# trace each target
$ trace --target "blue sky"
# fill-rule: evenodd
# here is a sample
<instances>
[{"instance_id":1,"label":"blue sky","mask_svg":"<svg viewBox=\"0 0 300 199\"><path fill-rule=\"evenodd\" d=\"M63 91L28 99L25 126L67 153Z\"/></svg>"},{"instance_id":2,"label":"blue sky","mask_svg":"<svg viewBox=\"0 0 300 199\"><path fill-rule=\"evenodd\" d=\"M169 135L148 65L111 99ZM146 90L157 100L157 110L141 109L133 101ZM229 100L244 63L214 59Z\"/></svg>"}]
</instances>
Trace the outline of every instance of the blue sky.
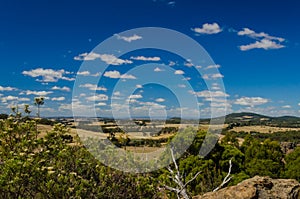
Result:
<instances>
[{"instance_id":1,"label":"blue sky","mask_svg":"<svg viewBox=\"0 0 300 199\"><path fill-rule=\"evenodd\" d=\"M72 116L72 104L78 114L89 115L92 107L94 107L98 116L111 116L116 113L119 117L125 117L128 111L124 105L129 104L129 111L132 116L154 115L158 117L173 116L198 117L194 110L199 108L200 117L209 117L211 112L220 115L231 112L249 111L273 116L286 115L300 116L300 82L299 78L300 26L297 21L300 17L300 2L289 0L270 3L269 1L205 1L179 0L79 1L17 1L0 1L0 51L1 55L0 94L1 101L0 112L9 113L9 108L14 104L31 104L35 96L46 96L46 102L42 109L42 116ZM110 52L97 52L97 45L109 38L114 39L122 45L136 45L146 40L145 36L132 31L127 34L119 34L125 31L143 27L161 27L177 31L197 41L208 52L214 63L202 63L198 60L187 60L173 53L157 49L146 49L134 51L123 55L117 59L118 52L121 47L117 45L113 46ZM164 80L165 85L151 84L140 85L145 76L156 81ZM91 70L82 70L82 64L92 65ZM215 81L209 87L206 82L211 80ZM79 79L92 82L78 83ZM33 116L36 111L32 106ZM74 92L75 87L78 91Z\"/></svg>"}]
</instances>

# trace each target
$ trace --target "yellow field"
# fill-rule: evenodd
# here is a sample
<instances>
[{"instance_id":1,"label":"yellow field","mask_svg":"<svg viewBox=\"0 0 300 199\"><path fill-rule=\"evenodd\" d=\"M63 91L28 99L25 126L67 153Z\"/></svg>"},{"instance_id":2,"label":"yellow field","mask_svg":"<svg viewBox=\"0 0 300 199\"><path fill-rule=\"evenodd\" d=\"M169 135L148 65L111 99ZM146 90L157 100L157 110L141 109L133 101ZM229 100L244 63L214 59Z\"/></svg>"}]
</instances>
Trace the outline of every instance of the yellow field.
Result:
<instances>
[{"instance_id":1,"label":"yellow field","mask_svg":"<svg viewBox=\"0 0 300 199\"><path fill-rule=\"evenodd\" d=\"M281 128L277 127L263 126L244 126L242 127L235 127L231 130L229 131L233 131L240 132L240 131L249 132L254 131L262 133L271 133L278 132L295 131L299 131L300 129L300 128Z\"/></svg>"}]
</instances>

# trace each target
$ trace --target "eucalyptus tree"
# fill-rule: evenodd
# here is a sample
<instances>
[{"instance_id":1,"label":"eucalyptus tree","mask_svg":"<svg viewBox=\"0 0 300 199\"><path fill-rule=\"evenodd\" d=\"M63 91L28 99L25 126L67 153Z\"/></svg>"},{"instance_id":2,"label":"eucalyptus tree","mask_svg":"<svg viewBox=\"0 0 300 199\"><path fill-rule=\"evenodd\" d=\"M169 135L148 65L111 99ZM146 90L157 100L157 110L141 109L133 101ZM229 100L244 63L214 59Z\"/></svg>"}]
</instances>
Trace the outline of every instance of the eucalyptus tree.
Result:
<instances>
[{"instance_id":1,"label":"eucalyptus tree","mask_svg":"<svg viewBox=\"0 0 300 199\"><path fill-rule=\"evenodd\" d=\"M43 97L35 97L34 100L34 105L37 106L38 110L37 115L39 119L40 117L40 105L41 107L44 103L45 98Z\"/></svg>"}]
</instances>

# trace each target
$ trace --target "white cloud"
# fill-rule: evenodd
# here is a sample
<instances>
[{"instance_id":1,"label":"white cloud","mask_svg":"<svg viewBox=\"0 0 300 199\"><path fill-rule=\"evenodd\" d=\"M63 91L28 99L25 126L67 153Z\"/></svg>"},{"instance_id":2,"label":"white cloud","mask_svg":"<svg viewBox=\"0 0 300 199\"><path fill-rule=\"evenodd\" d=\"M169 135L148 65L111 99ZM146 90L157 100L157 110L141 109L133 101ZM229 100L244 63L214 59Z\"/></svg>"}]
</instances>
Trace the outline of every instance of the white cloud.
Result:
<instances>
[{"instance_id":1,"label":"white cloud","mask_svg":"<svg viewBox=\"0 0 300 199\"><path fill-rule=\"evenodd\" d=\"M154 101L159 102L164 102L166 100L162 98L158 98Z\"/></svg>"},{"instance_id":2,"label":"white cloud","mask_svg":"<svg viewBox=\"0 0 300 199\"><path fill-rule=\"evenodd\" d=\"M86 100L89 101L107 101L108 100L108 96L104 94L98 94L93 96L87 97L86 96Z\"/></svg>"},{"instance_id":3,"label":"white cloud","mask_svg":"<svg viewBox=\"0 0 300 199\"><path fill-rule=\"evenodd\" d=\"M216 34L222 32L222 30L218 24L216 23L211 23L213 24L205 23L207 24L203 24L202 27L203 28L196 28L192 29L194 32L202 34Z\"/></svg>"},{"instance_id":4,"label":"white cloud","mask_svg":"<svg viewBox=\"0 0 300 199\"><path fill-rule=\"evenodd\" d=\"M29 71L23 71L22 74L27 76L34 77L42 77L42 79L38 79L35 81L44 82L56 82L61 79L63 80L72 81L76 79L62 76L68 72L62 69L60 70L46 69L40 68L34 69L33 69Z\"/></svg>"},{"instance_id":5,"label":"white cloud","mask_svg":"<svg viewBox=\"0 0 300 199\"><path fill-rule=\"evenodd\" d=\"M95 52L91 52L89 53L83 53L79 55L74 57L74 60L81 61L89 61L94 60L98 58L100 59L100 54L94 53Z\"/></svg>"},{"instance_id":6,"label":"white cloud","mask_svg":"<svg viewBox=\"0 0 300 199\"><path fill-rule=\"evenodd\" d=\"M61 87L55 86L50 89L54 90L57 90L70 92L70 88L65 86Z\"/></svg>"},{"instance_id":7,"label":"white cloud","mask_svg":"<svg viewBox=\"0 0 300 199\"><path fill-rule=\"evenodd\" d=\"M195 65L190 62L186 62L184 65L188 67L191 67Z\"/></svg>"},{"instance_id":8,"label":"white cloud","mask_svg":"<svg viewBox=\"0 0 300 199\"><path fill-rule=\"evenodd\" d=\"M223 92L224 91L215 91L203 90L205 91L193 92L189 92L197 96L198 97L209 98L207 99L212 98L222 97L226 97L230 96L228 94Z\"/></svg>"},{"instance_id":9,"label":"white cloud","mask_svg":"<svg viewBox=\"0 0 300 199\"><path fill-rule=\"evenodd\" d=\"M257 33L254 31L248 28L244 28L244 29L238 32L237 34L240 36L247 36L254 39L259 40L254 43L249 44L240 46L240 50L245 51L258 48L267 50L270 49L279 49L285 47L284 45L280 44L280 43L285 41L285 39L284 38L271 36L268 34L263 32Z\"/></svg>"},{"instance_id":10,"label":"white cloud","mask_svg":"<svg viewBox=\"0 0 300 199\"><path fill-rule=\"evenodd\" d=\"M131 36L122 36L118 34L116 34L114 35L118 37L117 38L125 41L128 42L134 41L142 39L142 37L138 35L135 34Z\"/></svg>"},{"instance_id":11,"label":"white cloud","mask_svg":"<svg viewBox=\"0 0 300 199\"><path fill-rule=\"evenodd\" d=\"M273 49L278 49L283 48L286 46L277 43L268 39L262 39L261 41L257 41L254 43L247 45L243 45L239 47L241 49L239 50L245 51L253 49L266 49L264 50Z\"/></svg>"},{"instance_id":12,"label":"white cloud","mask_svg":"<svg viewBox=\"0 0 300 199\"><path fill-rule=\"evenodd\" d=\"M143 96L139 94L133 94L135 95L131 95L127 98L132 99L138 99L143 98Z\"/></svg>"},{"instance_id":13,"label":"white cloud","mask_svg":"<svg viewBox=\"0 0 300 199\"><path fill-rule=\"evenodd\" d=\"M101 91L107 91L107 88L103 87L104 86L99 87L95 84L91 84L87 83L88 84L83 84L78 87L84 88L88 88L89 90L93 90L96 91L94 90Z\"/></svg>"},{"instance_id":14,"label":"white cloud","mask_svg":"<svg viewBox=\"0 0 300 199\"><path fill-rule=\"evenodd\" d=\"M34 95L41 96L45 96L49 94L50 94L54 93L51 91L32 91L28 90L23 92L22 92L19 94Z\"/></svg>"},{"instance_id":15,"label":"white cloud","mask_svg":"<svg viewBox=\"0 0 300 199\"><path fill-rule=\"evenodd\" d=\"M176 75L181 75L185 74L184 71L180 70L177 70L173 73Z\"/></svg>"},{"instance_id":16,"label":"white cloud","mask_svg":"<svg viewBox=\"0 0 300 199\"><path fill-rule=\"evenodd\" d=\"M110 65L116 65L129 64L133 63L133 62L129 60L125 60L118 58L114 55L112 54L99 54L92 52L90 53L83 53L78 56L74 57L74 60L85 61L89 61L99 59L106 63Z\"/></svg>"},{"instance_id":17,"label":"white cloud","mask_svg":"<svg viewBox=\"0 0 300 199\"><path fill-rule=\"evenodd\" d=\"M94 105L96 106L104 106L108 105L104 102L100 102L96 104Z\"/></svg>"},{"instance_id":18,"label":"white cloud","mask_svg":"<svg viewBox=\"0 0 300 199\"><path fill-rule=\"evenodd\" d=\"M160 69L162 68L156 67L154 70L154 72L161 72L165 70Z\"/></svg>"},{"instance_id":19,"label":"white cloud","mask_svg":"<svg viewBox=\"0 0 300 199\"><path fill-rule=\"evenodd\" d=\"M136 79L136 77L132 75L124 74L119 77L122 79Z\"/></svg>"},{"instance_id":20,"label":"white cloud","mask_svg":"<svg viewBox=\"0 0 300 199\"><path fill-rule=\"evenodd\" d=\"M115 96L121 96L121 92L120 91L116 91L112 94Z\"/></svg>"},{"instance_id":21,"label":"white cloud","mask_svg":"<svg viewBox=\"0 0 300 199\"><path fill-rule=\"evenodd\" d=\"M223 78L224 76L222 74L218 73L214 74L212 74L211 77L212 79Z\"/></svg>"},{"instance_id":22,"label":"white cloud","mask_svg":"<svg viewBox=\"0 0 300 199\"><path fill-rule=\"evenodd\" d=\"M137 83L136 88L143 88L143 86L139 84L138 85Z\"/></svg>"},{"instance_id":23,"label":"white cloud","mask_svg":"<svg viewBox=\"0 0 300 199\"><path fill-rule=\"evenodd\" d=\"M0 86L0 91L13 91L17 90L17 88L9 87L4 87Z\"/></svg>"},{"instance_id":24,"label":"white cloud","mask_svg":"<svg viewBox=\"0 0 300 199\"><path fill-rule=\"evenodd\" d=\"M223 78L224 76L222 74L218 73L214 74L205 74L201 77L205 80L207 80L214 79Z\"/></svg>"},{"instance_id":25,"label":"white cloud","mask_svg":"<svg viewBox=\"0 0 300 199\"><path fill-rule=\"evenodd\" d=\"M211 89L214 90L219 90L222 89L218 86L212 86Z\"/></svg>"},{"instance_id":26,"label":"white cloud","mask_svg":"<svg viewBox=\"0 0 300 199\"><path fill-rule=\"evenodd\" d=\"M285 105L281 107L283 108L287 108L288 109L293 108L289 105Z\"/></svg>"},{"instance_id":27,"label":"white cloud","mask_svg":"<svg viewBox=\"0 0 300 199\"><path fill-rule=\"evenodd\" d=\"M129 60L125 60L118 58L115 56L111 54L105 54L101 55L100 59L103 61L108 64L114 65L129 64L133 63L133 62Z\"/></svg>"},{"instance_id":28,"label":"white cloud","mask_svg":"<svg viewBox=\"0 0 300 199\"><path fill-rule=\"evenodd\" d=\"M177 64L173 61L170 61L168 65L171 66L173 66Z\"/></svg>"},{"instance_id":29,"label":"white cloud","mask_svg":"<svg viewBox=\"0 0 300 199\"><path fill-rule=\"evenodd\" d=\"M192 79L190 77L186 77L181 80L186 81L188 81Z\"/></svg>"},{"instance_id":30,"label":"white cloud","mask_svg":"<svg viewBox=\"0 0 300 199\"><path fill-rule=\"evenodd\" d=\"M181 88L186 88L186 85L182 84L179 84L178 87Z\"/></svg>"},{"instance_id":31,"label":"white cloud","mask_svg":"<svg viewBox=\"0 0 300 199\"><path fill-rule=\"evenodd\" d=\"M106 71L104 74L105 77L116 79L118 78L123 79L136 79L136 77L132 75L125 74L121 75L119 71L113 70L115 71Z\"/></svg>"},{"instance_id":32,"label":"white cloud","mask_svg":"<svg viewBox=\"0 0 300 199\"><path fill-rule=\"evenodd\" d=\"M2 103L6 103L8 101L30 101L30 99L28 98L22 98L15 96L14 96L8 95L10 96L2 97L1 99Z\"/></svg>"},{"instance_id":33,"label":"white cloud","mask_svg":"<svg viewBox=\"0 0 300 199\"><path fill-rule=\"evenodd\" d=\"M259 105L265 104L269 102L269 100L264 98L258 97L241 97L243 98L236 99L234 103L235 104L245 106L249 106L253 107Z\"/></svg>"},{"instance_id":34,"label":"white cloud","mask_svg":"<svg viewBox=\"0 0 300 199\"><path fill-rule=\"evenodd\" d=\"M63 80L70 81L74 81L76 79L74 78L64 77L60 78ZM37 80L40 81L41 81L41 80ZM43 82L44 81L42 81L42 82Z\"/></svg>"},{"instance_id":35,"label":"white cloud","mask_svg":"<svg viewBox=\"0 0 300 199\"><path fill-rule=\"evenodd\" d=\"M243 30L239 31L238 34L240 36L246 36L256 39L261 39L276 40L280 42L286 41L285 40L284 38L271 36L268 34L263 32L257 33L254 31L248 28L243 28Z\"/></svg>"},{"instance_id":36,"label":"white cloud","mask_svg":"<svg viewBox=\"0 0 300 199\"><path fill-rule=\"evenodd\" d=\"M300 103L298 103L298 106L300 106Z\"/></svg>"},{"instance_id":37,"label":"white cloud","mask_svg":"<svg viewBox=\"0 0 300 199\"><path fill-rule=\"evenodd\" d=\"M167 106L163 105L153 102L139 102L139 104L145 106L142 108L148 109L150 107L156 109L164 108Z\"/></svg>"},{"instance_id":38,"label":"white cloud","mask_svg":"<svg viewBox=\"0 0 300 199\"><path fill-rule=\"evenodd\" d=\"M133 56L129 58L135 60L148 61L159 61L162 59L159 57L149 57L141 56L133 57Z\"/></svg>"},{"instance_id":39,"label":"white cloud","mask_svg":"<svg viewBox=\"0 0 300 199\"><path fill-rule=\"evenodd\" d=\"M90 75L90 72L88 71L83 71L79 72L78 70L77 75L88 76Z\"/></svg>"},{"instance_id":40,"label":"white cloud","mask_svg":"<svg viewBox=\"0 0 300 199\"><path fill-rule=\"evenodd\" d=\"M64 101L65 99L65 97L55 97L50 100L54 101Z\"/></svg>"},{"instance_id":41,"label":"white cloud","mask_svg":"<svg viewBox=\"0 0 300 199\"><path fill-rule=\"evenodd\" d=\"M88 71L80 71L82 72L77 72L77 75L86 76L88 76L99 77L101 73L100 72L93 74L92 74Z\"/></svg>"},{"instance_id":42,"label":"white cloud","mask_svg":"<svg viewBox=\"0 0 300 199\"><path fill-rule=\"evenodd\" d=\"M205 68L206 70L211 69L217 69L221 67L221 66L217 64L215 65L210 65Z\"/></svg>"}]
</instances>

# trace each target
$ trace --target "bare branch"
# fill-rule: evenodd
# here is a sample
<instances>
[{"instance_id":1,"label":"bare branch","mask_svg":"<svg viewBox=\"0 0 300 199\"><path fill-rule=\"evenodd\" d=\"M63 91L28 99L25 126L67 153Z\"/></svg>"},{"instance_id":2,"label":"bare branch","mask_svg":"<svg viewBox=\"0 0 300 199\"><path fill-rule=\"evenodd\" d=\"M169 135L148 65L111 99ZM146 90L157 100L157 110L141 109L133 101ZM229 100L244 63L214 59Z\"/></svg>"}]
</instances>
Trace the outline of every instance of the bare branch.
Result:
<instances>
[{"instance_id":1,"label":"bare branch","mask_svg":"<svg viewBox=\"0 0 300 199\"><path fill-rule=\"evenodd\" d=\"M201 171L197 173L196 174L196 175L185 184L184 187L185 187L190 183L196 179L198 175L202 173Z\"/></svg>"},{"instance_id":2,"label":"bare branch","mask_svg":"<svg viewBox=\"0 0 300 199\"><path fill-rule=\"evenodd\" d=\"M178 177L180 177L180 174L178 166L176 162L176 160L174 154L174 152L172 146L170 149L173 162L175 166L175 168L177 172Z\"/></svg>"},{"instance_id":3,"label":"bare branch","mask_svg":"<svg viewBox=\"0 0 300 199\"><path fill-rule=\"evenodd\" d=\"M218 187L213 190L213 192L216 192L217 191L230 181L232 178L231 176L230 178L232 166L232 157L229 161L229 170L226 176L223 180L223 181Z\"/></svg>"},{"instance_id":4,"label":"bare branch","mask_svg":"<svg viewBox=\"0 0 300 199\"><path fill-rule=\"evenodd\" d=\"M186 186L190 183L197 178L197 177L201 172L196 173L188 182L184 184L183 181L182 176L180 173L178 165L176 162L175 156L174 153L173 148L170 148L170 150L172 158L173 163L176 170L172 170L170 166L167 167L167 169L170 173L172 175L168 177L173 180L177 185L177 188L169 187L171 186L164 185L165 189L172 191L176 193L178 199L182 198L187 199L189 199L189 197L187 193Z\"/></svg>"}]
</instances>

